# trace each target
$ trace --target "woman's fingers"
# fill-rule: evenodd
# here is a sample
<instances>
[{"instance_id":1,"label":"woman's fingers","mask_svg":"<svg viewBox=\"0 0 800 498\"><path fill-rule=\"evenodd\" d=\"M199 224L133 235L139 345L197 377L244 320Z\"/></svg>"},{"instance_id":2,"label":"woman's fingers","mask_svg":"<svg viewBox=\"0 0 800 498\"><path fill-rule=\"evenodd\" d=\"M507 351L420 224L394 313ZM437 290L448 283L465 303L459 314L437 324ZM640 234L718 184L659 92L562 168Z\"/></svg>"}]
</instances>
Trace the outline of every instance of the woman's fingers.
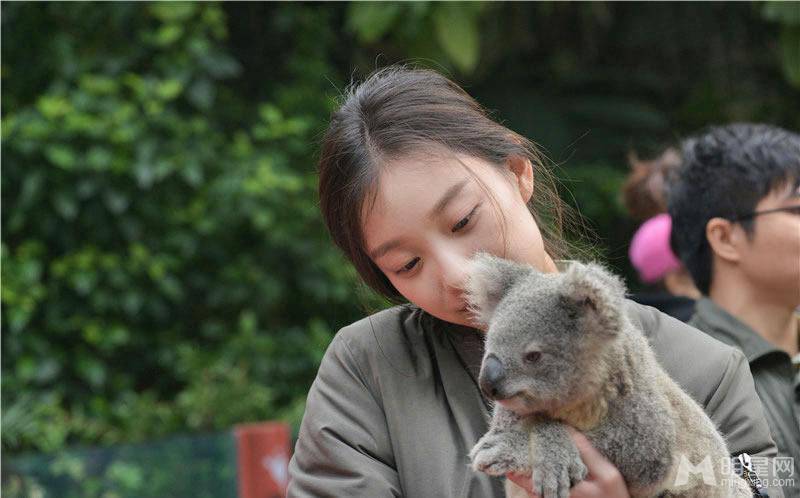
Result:
<instances>
[{"instance_id":1,"label":"woman's fingers","mask_svg":"<svg viewBox=\"0 0 800 498\"><path fill-rule=\"evenodd\" d=\"M585 435L569 426L567 428L579 452L582 459L588 470L588 474L585 480L577 484L571 489L570 498L630 498L626 485L619 470L599 452L595 449ZM524 490L533 498L539 498L538 495L533 494L531 476L522 474L510 473L505 476Z\"/></svg>"},{"instance_id":2,"label":"woman's fingers","mask_svg":"<svg viewBox=\"0 0 800 498\"><path fill-rule=\"evenodd\" d=\"M534 494L532 490L532 486L531 475L513 473L506 474L507 479L511 480L515 484L525 490L531 498L540 498L539 495Z\"/></svg>"}]
</instances>

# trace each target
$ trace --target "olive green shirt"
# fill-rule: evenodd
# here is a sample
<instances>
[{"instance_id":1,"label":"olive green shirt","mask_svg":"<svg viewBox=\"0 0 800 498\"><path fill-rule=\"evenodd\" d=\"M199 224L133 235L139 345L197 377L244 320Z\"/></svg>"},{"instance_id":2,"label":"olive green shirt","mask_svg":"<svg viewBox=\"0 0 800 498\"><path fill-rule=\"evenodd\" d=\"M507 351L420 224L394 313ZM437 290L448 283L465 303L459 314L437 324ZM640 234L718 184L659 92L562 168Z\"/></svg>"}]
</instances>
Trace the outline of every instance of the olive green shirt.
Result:
<instances>
[{"instance_id":1,"label":"olive green shirt","mask_svg":"<svg viewBox=\"0 0 800 498\"><path fill-rule=\"evenodd\" d=\"M794 486L785 486L784 491L787 498L800 498L800 379L797 368L789 354L770 343L748 326L727 312L708 298L703 298L697 302L696 311L689 323L718 340L740 349L747 358L755 384L756 391L762 402L772 435L781 457L790 457L794 459L793 470ZM790 471L778 472L777 479L790 475Z\"/></svg>"},{"instance_id":2,"label":"olive green shirt","mask_svg":"<svg viewBox=\"0 0 800 498\"><path fill-rule=\"evenodd\" d=\"M438 320L410 303L378 312L340 330L326 352L307 398L306 409L289 469L288 497L330 496L339 497L503 497L503 480L471 471L468 452L488 428L491 412L474 379L483 347L474 329L457 326ZM706 410L723 434L732 453L773 456L777 454L743 353L651 308L628 301L628 316L644 331L666 371ZM771 491L772 498L783 496L780 490Z\"/></svg>"}]
</instances>

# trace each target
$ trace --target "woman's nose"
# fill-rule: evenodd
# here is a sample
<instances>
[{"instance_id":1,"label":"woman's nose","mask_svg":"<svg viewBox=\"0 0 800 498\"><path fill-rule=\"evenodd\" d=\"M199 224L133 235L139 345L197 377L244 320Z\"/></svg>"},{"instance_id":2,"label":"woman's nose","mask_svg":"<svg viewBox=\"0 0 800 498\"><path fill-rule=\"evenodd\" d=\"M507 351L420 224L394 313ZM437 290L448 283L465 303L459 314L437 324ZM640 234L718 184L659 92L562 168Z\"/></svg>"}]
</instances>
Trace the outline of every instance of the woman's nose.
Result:
<instances>
[{"instance_id":1,"label":"woman's nose","mask_svg":"<svg viewBox=\"0 0 800 498\"><path fill-rule=\"evenodd\" d=\"M467 276L468 262L467 258L457 255L450 254L442 258L440 263L442 283L446 292L458 295L462 295Z\"/></svg>"}]
</instances>

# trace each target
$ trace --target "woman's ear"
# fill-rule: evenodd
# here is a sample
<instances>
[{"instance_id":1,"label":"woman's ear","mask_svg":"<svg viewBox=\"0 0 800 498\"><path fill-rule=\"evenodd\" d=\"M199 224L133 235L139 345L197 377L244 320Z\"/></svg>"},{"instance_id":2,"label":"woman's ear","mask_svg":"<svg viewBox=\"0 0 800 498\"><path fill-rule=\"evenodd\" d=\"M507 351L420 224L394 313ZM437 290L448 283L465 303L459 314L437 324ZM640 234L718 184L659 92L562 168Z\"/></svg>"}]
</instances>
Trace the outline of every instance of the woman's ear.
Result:
<instances>
[{"instance_id":1,"label":"woman's ear","mask_svg":"<svg viewBox=\"0 0 800 498\"><path fill-rule=\"evenodd\" d=\"M707 241L714 255L728 262L734 263L740 261L740 247L741 239L743 235L742 230L729 220L719 217L714 217L707 222L705 234Z\"/></svg>"},{"instance_id":2,"label":"woman's ear","mask_svg":"<svg viewBox=\"0 0 800 498\"><path fill-rule=\"evenodd\" d=\"M514 174L517 186L523 201L526 205L531 198L533 193L533 169L531 161L527 158L522 156L510 156L507 161L510 171Z\"/></svg>"}]
</instances>

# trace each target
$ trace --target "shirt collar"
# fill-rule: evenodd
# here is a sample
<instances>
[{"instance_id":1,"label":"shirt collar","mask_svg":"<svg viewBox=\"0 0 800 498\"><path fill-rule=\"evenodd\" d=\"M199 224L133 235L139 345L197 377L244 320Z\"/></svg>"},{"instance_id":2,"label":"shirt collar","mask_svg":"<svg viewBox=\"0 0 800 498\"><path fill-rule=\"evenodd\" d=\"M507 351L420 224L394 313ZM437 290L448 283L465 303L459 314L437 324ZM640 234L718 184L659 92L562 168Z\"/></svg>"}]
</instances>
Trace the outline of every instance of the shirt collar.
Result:
<instances>
[{"instance_id":1,"label":"shirt collar","mask_svg":"<svg viewBox=\"0 0 800 498\"><path fill-rule=\"evenodd\" d=\"M696 302L696 314L699 319L707 324L716 334L727 338L741 349L747 358L749 363L753 363L759 359L770 354L777 353L788 357L787 353L769 342L747 325L739 320L708 298L704 297Z\"/></svg>"}]
</instances>

